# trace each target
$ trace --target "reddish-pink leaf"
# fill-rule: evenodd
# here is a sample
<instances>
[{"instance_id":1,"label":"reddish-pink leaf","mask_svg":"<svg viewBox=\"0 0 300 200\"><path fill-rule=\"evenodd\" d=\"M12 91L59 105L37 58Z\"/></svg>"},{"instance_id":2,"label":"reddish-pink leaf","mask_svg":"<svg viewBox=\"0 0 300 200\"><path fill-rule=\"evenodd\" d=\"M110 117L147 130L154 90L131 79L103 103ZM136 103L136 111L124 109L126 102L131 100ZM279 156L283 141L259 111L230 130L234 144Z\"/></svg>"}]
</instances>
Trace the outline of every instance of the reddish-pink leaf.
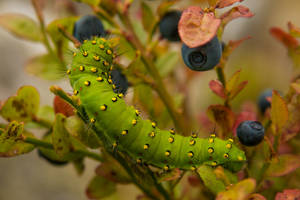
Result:
<instances>
[{"instance_id":1,"label":"reddish-pink leaf","mask_svg":"<svg viewBox=\"0 0 300 200\"><path fill-rule=\"evenodd\" d=\"M235 3L237 2L241 2L245 0L220 0L216 6L216 8L222 8L230 6Z\"/></svg>"},{"instance_id":2,"label":"reddish-pink leaf","mask_svg":"<svg viewBox=\"0 0 300 200\"><path fill-rule=\"evenodd\" d=\"M300 37L300 28L295 26L295 25L290 22L288 22L288 28L291 35L295 37Z\"/></svg>"},{"instance_id":3,"label":"reddish-pink leaf","mask_svg":"<svg viewBox=\"0 0 300 200\"><path fill-rule=\"evenodd\" d=\"M197 47L203 45L211 40L216 34L218 27L220 26L221 20L216 18L213 12L205 13L200 7L194 6L192 6L187 9L183 11L183 13L179 22L178 29L181 40L189 47L192 48Z\"/></svg>"},{"instance_id":4,"label":"reddish-pink leaf","mask_svg":"<svg viewBox=\"0 0 300 200\"><path fill-rule=\"evenodd\" d=\"M271 163L267 171L266 170L266 175L272 177L276 177L283 176L292 172L298 168L300 167L300 156L289 154L284 154L279 156L276 158L272 159Z\"/></svg>"},{"instance_id":5,"label":"reddish-pink leaf","mask_svg":"<svg viewBox=\"0 0 300 200\"><path fill-rule=\"evenodd\" d=\"M300 190L298 189L287 189L285 190L281 193L277 193L275 199L276 200L295 200L300 199Z\"/></svg>"},{"instance_id":6,"label":"reddish-pink leaf","mask_svg":"<svg viewBox=\"0 0 300 200\"><path fill-rule=\"evenodd\" d=\"M217 95L222 98L224 99L226 98L226 94L225 93L224 88L221 82L217 80L211 80L209 84L210 89Z\"/></svg>"},{"instance_id":7,"label":"reddish-pink leaf","mask_svg":"<svg viewBox=\"0 0 300 200\"><path fill-rule=\"evenodd\" d=\"M228 44L228 51L232 52L233 50L237 48L240 44L246 40L251 39L251 36L246 36L248 37L245 37L239 40L235 40L235 41L230 40Z\"/></svg>"},{"instance_id":8,"label":"reddish-pink leaf","mask_svg":"<svg viewBox=\"0 0 300 200\"><path fill-rule=\"evenodd\" d=\"M228 108L222 105L212 105L208 107L207 113L208 117L222 129L220 130L224 135L230 133L233 127L235 120L235 116L233 112Z\"/></svg>"},{"instance_id":9,"label":"reddish-pink leaf","mask_svg":"<svg viewBox=\"0 0 300 200\"><path fill-rule=\"evenodd\" d=\"M55 113L61 113L67 117L75 115L74 114L74 108L69 104L61 98L59 96L55 96L53 104L54 104L54 109Z\"/></svg>"},{"instance_id":10,"label":"reddish-pink leaf","mask_svg":"<svg viewBox=\"0 0 300 200\"><path fill-rule=\"evenodd\" d=\"M276 27L274 27L270 29L270 32L272 36L278 40L284 45L288 48L292 48L293 49L297 48L298 44L299 45L297 40L289 34L284 31L280 28Z\"/></svg>"},{"instance_id":11,"label":"reddish-pink leaf","mask_svg":"<svg viewBox=\"0 0 300 200\"><path fill-rule=\"evenodd\" d=\"M247 18L249 18L255 15L246 7L241 5L236 7L235 7L226 12L220 17L222 20L222 25L225 26L226 24L234 19L242 17Z\"/></svg>"}]
</instances>

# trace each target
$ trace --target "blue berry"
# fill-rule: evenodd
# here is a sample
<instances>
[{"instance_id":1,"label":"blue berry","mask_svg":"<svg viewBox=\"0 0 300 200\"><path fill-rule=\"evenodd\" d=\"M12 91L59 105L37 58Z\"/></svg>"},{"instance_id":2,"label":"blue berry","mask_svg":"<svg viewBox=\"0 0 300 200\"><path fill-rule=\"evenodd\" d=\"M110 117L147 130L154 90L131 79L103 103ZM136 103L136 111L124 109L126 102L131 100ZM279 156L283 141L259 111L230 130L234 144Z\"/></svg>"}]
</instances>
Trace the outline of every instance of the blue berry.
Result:
<instances>
[{"instance_id":1,"label":"blue berry","mask_svg":"<svg viewBox=\"0 0 300 200\"><path fill-rule=\"evenodd\" d=\"M265 112L271 105L271 104L267 99L268 97L272 97L272 89L268 89L264 91L263 91L258 98L257 102L259 109L262 113L266 113Z\"/></svg>"},{"instance_id":2,"label":"blue berry","mask_svg":"<svg viewBox=\"0 0 300 200\"><path fill-rule=\"evenodd\" d=\"M82 17L75 23L75 24L73 32L73 36L82 43L84 40L88 40L92 38L94 36L99 36L97 37L104 36L105 36L105 32L104 27L102 23L96 16L91 15L87 15Z\"/></svg>"},{"instance_id":3,"label":"blue berry","mask_svg":"<svg viewBox=\"0 0 300 200\"><path fill-rule=\"evenodd\" d=\"M118 69L115 69L111 71L111 75L113 83L116 87L116 89L114 89L114 92L117 93L121 93L125 94L129 86L128 80L127 80L126 76L121 73Z\"/></svg>"},{"instance_id":4,"label":"blue berry","mask_svg":"<svg viewBox=\"0 0 300 200\"><path fill-rule=\"evenodd\" d=\"M171 11L169 12L168 12L164 15L159 23L159 27L160 31L162 37L165 38L170 41L180 41L180 39L178 31L178 25L182 12L180 11Z\"/></svg>"},{"instance_id":5,"label":"blue berry","mask_svg":"<svg viewBox=\"0 0 300 200\"><path fill-rule=\"evenodd\" d=\"M190 48L184 44L183 43L181 51L184 62L191 70L200 71L205 71L213 69L219 62L222 54L222 48L221 44L216 36L212 39L212 40L205 44L205 45L193 48Z\"/></svg>"},{"instance_id":6,"label":"blue berry","mask_svg":"<svg viewBox=\"0 0 300 200\"><path fill-rule=\"evenodd\" d=\"M38 153L39 157L43 158L44 159L53 165L58 166L62 166L68 164L68 161L61 161L53 159L45 155L42 150L38 149Z\"/></svg>"},{"instance_id":7,"label":"blue berry","mask_svg":"<svg viewBox=\"0 0 300 200\"><path fill-rule=\"evenodd\" d=\"M258 144L263 140L264 136L264 128L260 122L256 121L242 121L244 122L240 123L237 129L237 135L239 139L239 140L243 145L250 146L254 146Z\"/></svg>"}]
</instances>

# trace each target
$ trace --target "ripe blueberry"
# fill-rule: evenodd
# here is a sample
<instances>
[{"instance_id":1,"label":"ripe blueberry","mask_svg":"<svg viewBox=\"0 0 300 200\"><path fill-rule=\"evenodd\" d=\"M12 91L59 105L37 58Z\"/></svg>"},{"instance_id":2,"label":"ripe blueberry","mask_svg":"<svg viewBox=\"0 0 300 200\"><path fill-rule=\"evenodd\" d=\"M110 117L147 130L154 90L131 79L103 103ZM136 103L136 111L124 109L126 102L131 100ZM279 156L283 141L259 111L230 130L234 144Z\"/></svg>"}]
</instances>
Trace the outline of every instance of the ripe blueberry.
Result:
<instances>
[{"instance_id":1,"label":"ripe blueberry","mask_svg":"<svg viewBox=\"0 0 300 200\"><path fill-rule=\"evenodd\" d=\"M237 135L239 139L239 140L243 145L250 146L254 146L258 144L263 140L264 136L264 128L260 122L256 121L242 121L244 122L240 123L237 129Z\"/></svg>"},{"instance_id":2,"label":"ripe blueberry","mask_svg":"<svg viewBox=\"0 0 300 200\"><path fill-rule=\"evenodd\" d=\"M180 39L178 31L178 25L182 12L180 11L171 11L169 12L168 12L164 15L159 23L159 26L160 32L163 38L165 38L170 41L180 41Z\"/></svg>"},{"instance_id":3,"label":"ripe blueberry","mask_svg":"<svg viewBox=\"0 0 300 200\"><path fill-rule=\"evenodd\" d=\"M258 98L257 102L259 109L262 113L266 113L265 112L271 105L271 104L267 99L268 97L272 97L272 89L268 89L264 91L263 91Z\"/></svg>"},{"instance_id":4,"label":"ripe blueberry","mask_svg":"<svg viewBox=\"0 0 300 200\"><path fill-rule=\"evenodd\" d=\"M115 69L111 71L111 75L113 83L116 87L116 89L114 89L114 92L117 93L121 93L125 94L129 86L128 80L127 80L126 76L121 73L118 69Z\"/></svg>"},{"instance_id":5,"label":"ripe blueberry","mask_svg":"<svg viewBox=\"0 0 300 200\"><path fill-rule=\"evenodd\" d=\"M91 39L94 36L99 36L97 37L104 36L105 36L105 32L104 27L102 23L96 16L91 15L88 15L81 17L75 24L73 32L73 36L82 43L85 40Z\"/></svg>"},{"instance_id":6,"label":"ripe blueberry","mask_svg":"<svg viewBox=\"0 0 300 200\"><path fill-rule=\"evenodd\" d=\"M60 166L66 165L68 162L69 161L62 161L56 160L52 158L51 158L48 156L44 154L42 150L38 149L38 153L39 157L43 158L44 159L53 165Z\"/></svg>"},{"instance_id":7,"label":"ripe blueberry","mask_svg":"<svg viewBox=\"0 0 300 200\"><path fill-rule=\"evenodd\" d=\"M222 48L221 44L216 36L213 39L204 45L198 47L192 48L190 48L184 44L183 43L181 51L184 62L190 69L197 71L206 71L212 69L219 63L222 53Z\"/></svg>"}]
</instances>

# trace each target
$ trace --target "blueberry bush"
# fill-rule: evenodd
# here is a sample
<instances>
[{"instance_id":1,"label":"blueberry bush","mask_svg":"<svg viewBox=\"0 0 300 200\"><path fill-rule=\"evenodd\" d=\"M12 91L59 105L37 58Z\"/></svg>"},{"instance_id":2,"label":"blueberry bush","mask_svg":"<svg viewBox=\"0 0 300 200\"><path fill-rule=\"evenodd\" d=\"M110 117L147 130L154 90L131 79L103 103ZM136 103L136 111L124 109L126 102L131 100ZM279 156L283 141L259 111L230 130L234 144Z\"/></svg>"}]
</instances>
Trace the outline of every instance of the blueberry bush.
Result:
<instances>
[{"instance_id":1,"label":"blueberry bush","mask_svg":"<svg viewBox=\"0 0 300 200\"><path fill-rule=\"evenodd\" d=\"M101 37L105 38L114 50L113 68L108 76L115 93L124 98L127 104L137 107L136 114L153 121L152 126L170 130L170 132L193 138L209 138L208 142L213 143L216 137L230 142L226 146L229 150L233 144L246 154L246 163L234 163L238 170L232 170L225 164L210 163L211 157L201 165L187 169L165 167L161 168L139 160L134 160L126 151L118 150L116 143L111 147L107 146L107 140L94 127L95 119L85 120L85 109L77 95L78 91L71 92L54 84L48 93L52 93L53 103L52 107L40 105L40 94L34 86L21 86L14 96L1 100L0 115L2 119L0 125L0 156L4 159L37 151L40 158L55 166L74 165L79 175L84 172L85 159L91 159L99 163L94 175L86 185L86 195L88 199L122 199L113 195L118 192L118 185L130 184L139 189L139 194L135 199L181 199L254 200L274 199L279 200L300 199L300 150L300 81L297 69L300 64L300 26L287 22L287 28L271 27L268 35L284 46L293 65L293 76L286 91L266 90L257 97L257 101L243 102L234 101L238 95L247 91L255 80L242 79L243 70L238 70L230 76L227 72L229 58L248 37L234 38L228 42L224 41L223 34L230 22L243 18L255 17L249 8L241 4L244 0L191 0L187 1L173 0L157 0L155 5L149 0L73 0L63 1L61 12L65 12L69 15L46 23L42 0L31 0L36 16L36 20L22 14L10 13L0 15L0 26L20 39L42 44L48 53L31 58L26 64L26 71L44 81L69 81L68 76L72 59L76 52L86 41ZM215 71L215 78L206 83L218 99L210 104L205 111L201 110L197 118L192 114L190 106L190 87L193 79L198 76L205 77L208 71ZM74 7L89 7L91 11L90 15L79 16ZM217 148L208 148L208 153L217 152ZM169 157L172 151L165 151L165 156ZM104 104L100 109L104 111L108 108ZM118 121L110 121L117 127ZM188 156L193 157L193 152L189 152ZM229 154L224 154L224 159L228 158ZM82 56L88 56L84 50ZM84 82L88 87L91 82ZM203 90L200 84L197 89ZM109 56L112 51L106 51ZM174 142L171 136L169 142ZM146 144L143 149L149 149ZM86 70L81 66L80 71ZM96 73L97 69L90 69Z\"/></svg>"}]
</instances>

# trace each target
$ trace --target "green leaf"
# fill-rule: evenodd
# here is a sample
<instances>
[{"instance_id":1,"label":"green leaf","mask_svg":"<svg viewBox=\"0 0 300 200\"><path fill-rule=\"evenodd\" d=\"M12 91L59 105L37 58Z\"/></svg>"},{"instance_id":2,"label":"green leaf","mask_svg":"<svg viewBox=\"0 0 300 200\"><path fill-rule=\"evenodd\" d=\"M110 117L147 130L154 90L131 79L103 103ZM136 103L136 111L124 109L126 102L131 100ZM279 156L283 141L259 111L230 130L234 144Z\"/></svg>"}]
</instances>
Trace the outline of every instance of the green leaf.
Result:
<instances>
[{"instance_id":1,"label":"green leaf","mask_svg":"<svg viewBox=\"0 0 300 200\"><path fill-rule=\"evenodd\" d=\"M155 23L155 17L150 7L143 1L141 1L142 20L142 22L144 29L148 32L150 32L152 29Z\"/></svg>"},{"instance_id":2,"label":"green leaf","mask_svg":"<svg viewBox=\"0 0 300 200\"><path fill-rule=\"evenodd\" d=\"M38 112L40 99L38 91L33 87L31 86L23 86L17 91L17 95L9 98L5 101L3 105L0 109L0 115L7 120L10 121L14 120L19 121L27 122L32 120L32 119L37 113Z\"/></svg>"},{"instance_id":3,"label":"green leaf","mask_svg":"<svg viewBox=\"0 0 300 200\"><path fill-rule=\"evenodd\" d=\"M70 136L68 132L64 126L64 122L66 121L66 117L65 116L61 114L57 114L53 128L52 139L54 148L56 153L60 156L64 156L74 149L74 148L71 142Z\"/></svg>"},{"instance_id":4,"label":"green leaf","mask_svg":"<svg viewBox=\"0 0 300 200\"><path fill-rule=\"evenodd\" d=\"M40 107L36 115L38 119L40 119L48 121L52 123L54 123L55 117L54 111L52 107L47 105L45 106Z\"/></svg>"},{"instance_id":5,"label":"green leaf","mask_svg":"<svg viewBox=\"0 0 300 200\"><path fill-rule=\"evenodd\" d=\"M256 182L255 179L247 178L249 179L244 179L244 180L236 184L229 189L229 190L219 193L216 199L217 200L239 200L246 199L246 197L254 191L256 186Z\"/></svg>"},{"instance_id":6,"label":"green leaf","mask_svg":"<svg viewBox=\"0 0 300 200\"><path fill-rule=\"evenodd\" d=\"M286 104L284 100L277 91L273 91L272 95L271 110L271 116L273 133L276 135L280 133L281 130L286 123L288 119L288 109Z\"/></svg>"},{"instance_id":7,"label":"green leaf","mask_svg":"<svg viewBox=\"0 0 300 200\"><path fill-rule=\"evenodd\" d=\"M283 176L290 173L300 167L300 156L296 155L288 154L284 154L286 155L281 155L277 157L279 158L275 158L271 160L271 163L267 171L266 170L266 175L274 177Z\"/></svg>"},{"instance_id":8,"label":"green leaf","mask_svg":"<svg viewBox=\"0 0 300 200\"><path fill-rule=\"evenodd\" d=\"M74 25L78 18L79 17L72 16L71 17L61 18L62 19L57 19L51 22L47 27L47 31L49 34L52 40L56 46L57 48L61 48L65 47L68 41L66 37L63 35L59 29L59 26L63 27L65 30L67 32L72 35L73 33Z\"/></svg>"},{"instance_id":9,"label":"green leaf","mask_svg":"<svg viewBox=\"0 0 300 200\"><path fill-rule=\"evenodd\" d=\"M141 105L148 111L150 115L153 115L155 113L152 113L154 108L154 99L151 86L146 85L138 85L134 87L134 99L133 99L135 103L139 103Z\"/></svg>"},{"instance_id":10,"label":"green leaf","mask_svg":"<svg viewBox=\"0 0 300 200\"><path fill-rule=\"evenodd\" d=\"M120 43L118 48L118 52L122 53L125 56L130 59L134 59L136 56L136 52L135 50L131 45L126 38L122 37L120 39Z\"/></svg>"},{"instance_id":11,"label":"green leaf","mask_svg":"<svg viewBox=\"0 0 300 200\"><path fill-rule=\"evenodd\" d=\"M201 165L197 170L197 172L200 177L203 181L205 186L209 189L215 194L219 193L220 192L225 191L226 187L224 183L220 180L219 180L214 172L214 170L210 167L205 165Z\"/></svg>"},{"instance_id":12,"label":"green leaf","mask_svg":"<svg viewBox=\"0 0 300 200\"><path fill-rule=\"evenodd\" d=\"M101 146L101 141L93 130L87 127L87 126L79 117L75 116L72 116L65 119L64 125L66 129L70 134L71 135L76 138L84 144L91 148L97 148Z\"/></svg>"},{"instance_id":13,"label":"green leaf","mask_svg":"<svg viewBox=\"0 0 300 200\"><path fill-rule=\"evenodd\" d=\"M91 181L88 186L86 190L86 195L87 195L89 199L97 200L111 195L115 192L116 192L116 184L100 176L95 176Z\"/></svg>"},{"instance_id":14,"label":"green leaf","mask_svg":"<svg viewBox=\"0 0 300 200\"><path fill-rule=\"evenodd\" d=\"M0 129L0 157L12 157L31 152L34 148L34 145L28 144L24 142L22 140L25 135L25 137L27 136L34 137L33 135L28 133L24 132L24 124L13 121L8 126L6 130L2 129Z\"/></svg>"},{"instance_id":15,"label":"green leaf","mask_svg":"<svg viewBox=\"0 0 300 200\"><path fill-rule=\"evenodd\" d=\"M28 73L43 79L50 80L57 80L63 78L65 75L66 70L66 66L62 65L62 64L58 58L54 56L49 54L44 54L46 55L40 55L33 58L28 61L25 67L25 68Z\"/></svg>"},{"instance_id":16,"label":"green leaf","mask_svg":"<svg viewBox=\"0 0 300 200\"><path fill-rule=\"evenodd\" d=\"M168 75L175 67L179 60L179 57L177 52L171 51L164 54L157 59L156 64L158 70L162 77L164 77Z\"/></svg>"},{"instance_id":17,"label":"green leaf","mask_svg":"<svg viewBox=\"0 0 300 200\"><path fill-rule=\"evenodd\" d=\"M31 41L38 42L42 41L43 37L39 27L37 23L26 15L9 13L8 14L4 14L0 15L0 26L1 26L16 36L20 38L29 40Z\"/></svg>"}]
</instances>

